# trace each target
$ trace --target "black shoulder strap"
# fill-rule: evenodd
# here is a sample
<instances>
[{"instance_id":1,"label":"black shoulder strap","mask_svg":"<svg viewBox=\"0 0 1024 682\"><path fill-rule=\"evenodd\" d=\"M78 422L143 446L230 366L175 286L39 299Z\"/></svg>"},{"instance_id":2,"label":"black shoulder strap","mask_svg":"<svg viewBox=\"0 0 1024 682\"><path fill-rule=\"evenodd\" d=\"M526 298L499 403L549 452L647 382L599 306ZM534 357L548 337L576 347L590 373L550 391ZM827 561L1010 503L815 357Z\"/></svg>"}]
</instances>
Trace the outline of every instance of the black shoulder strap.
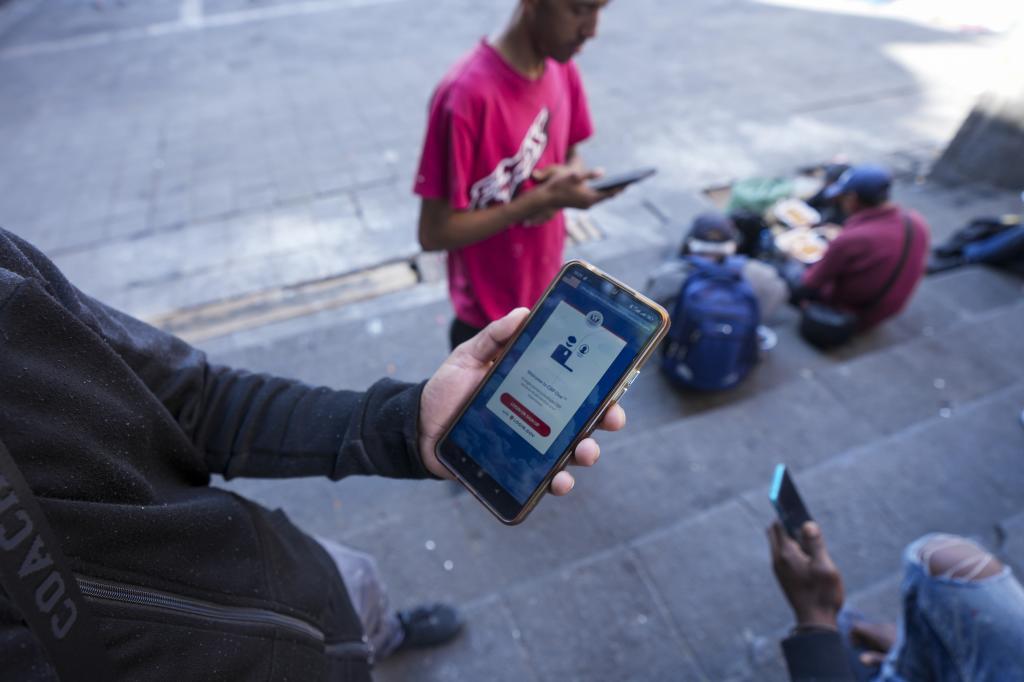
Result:
<instances>
[{"instance_id":1,"label":"black shoulder strap","mask_svg":"<svg viewBox=\"0 0 1024 682\"><path fill-rule=\"evenodd\" d=\"M909 215L904 214L903 218L904 230L904 237L901 255L896 267L878 294L866 304L860 306L862 310L869 310L880 304L897 280L902 272L908 256L913 238L913 231L911 221Z\"/></svg>"},{"instance_id":2,"label":"black shoulder strap","mask_svg":"<svg viewBox=\"0 0 1024 682\"><path fill-rule=\"evenodd\" d=\"M13 605L22 616L45 650L61 682L112 681L110 662L78 584L38 503L9 452L0 441L0 582Z\"/></svg>"}]
</instances>

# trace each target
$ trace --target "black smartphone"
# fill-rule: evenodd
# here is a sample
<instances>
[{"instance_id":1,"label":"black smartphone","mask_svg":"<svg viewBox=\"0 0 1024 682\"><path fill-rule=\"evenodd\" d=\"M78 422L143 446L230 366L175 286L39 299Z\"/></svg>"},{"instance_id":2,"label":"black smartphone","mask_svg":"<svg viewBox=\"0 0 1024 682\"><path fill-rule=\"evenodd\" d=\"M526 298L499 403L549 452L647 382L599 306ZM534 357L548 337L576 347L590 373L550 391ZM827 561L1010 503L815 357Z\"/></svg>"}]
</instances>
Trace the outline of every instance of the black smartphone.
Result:
<instances>
[{"instance_id":1,"label":"black smartphone","mask_svg":"<svg viewBox=\"0 0 1024 682\"><path fill-rule=\"evenodd\" d=\"M513 525L523 521L545 492L555 474L563 468L579 442L591 433L607 408L624 394L669 328L669 315L658 304L589 264L578 260L567 262L438 443L436 454L440 462L489 510L504 523Z\"/></svg>"},{"instance_id":2,"label":"black smartphone","mask_svg":"<svg viewBox=\"0 0 1024 682\"><path fill-rule=\"evenodd\" d=\"M648 178L657 172L656 168L650 167L636 170L625 173L605 176L597 179L590 182L590 187L597 191L604 191L621 188Z\"/></svg>"},{"instance_id":3,"label":"black smartphone","mask_svg":"<svg viewBox=\"0 0 1024 682\"><path fill-rule=\"evenodd\" d=\"M775 470L773 481L769 497L783 526L791 537L799 541L802 526L807 522L813 520L808 511L788 471L785 464L778 464Z\"/></svg>"}]
</instances>

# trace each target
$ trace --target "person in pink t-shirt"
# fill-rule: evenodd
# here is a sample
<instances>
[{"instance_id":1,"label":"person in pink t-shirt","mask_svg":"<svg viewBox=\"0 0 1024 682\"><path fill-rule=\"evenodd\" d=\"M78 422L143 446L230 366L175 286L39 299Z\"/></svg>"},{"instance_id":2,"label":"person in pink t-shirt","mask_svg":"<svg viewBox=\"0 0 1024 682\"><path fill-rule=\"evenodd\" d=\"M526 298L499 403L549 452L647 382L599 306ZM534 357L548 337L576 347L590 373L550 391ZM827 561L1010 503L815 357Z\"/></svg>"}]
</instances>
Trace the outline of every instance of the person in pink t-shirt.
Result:
<instances>
[{"instance_id":1,"label":"person in pink t-shirt","mask_svg":"<svg viewBox=\"0 0 1024 682\"><path fill-rule=\"evenodd\" d=\"M432 97L424 146L413 192L422 198L418 237L424 250L448 250L449 289L456 315L451 330L452 348L476 334L483 327L519 306L532 307L562 265L565 230L563 207L586 209L616 193L594 191L587 183L601 174L586 169L575 147L593 133L584 89L572 58L596 33L599 15L609 0L519 0L513 18L494 41L483 40L445 75Z\"/></svg>"}]
</instances>

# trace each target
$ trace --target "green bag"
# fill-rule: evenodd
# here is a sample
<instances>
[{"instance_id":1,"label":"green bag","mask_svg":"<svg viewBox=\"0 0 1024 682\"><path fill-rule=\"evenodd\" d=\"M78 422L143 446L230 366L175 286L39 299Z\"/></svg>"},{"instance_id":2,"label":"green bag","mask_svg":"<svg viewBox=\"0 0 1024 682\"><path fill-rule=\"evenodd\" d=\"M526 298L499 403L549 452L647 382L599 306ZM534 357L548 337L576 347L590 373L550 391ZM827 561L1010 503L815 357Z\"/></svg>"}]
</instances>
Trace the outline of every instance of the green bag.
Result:
<instances>
[{"instance_id":1,"label":"green bag","mask_svg":"<svg viewBox=\"0 0 1024 682\"><path fill-rule=\"evenodd\" d=\"M729 200L726 206L726 212L741 211L749 211L760 215L781 199L792 197L794 186L793 180L784 178L759 178L755 177L738 181L733 184Z\"/></svg>"}]
</instances>

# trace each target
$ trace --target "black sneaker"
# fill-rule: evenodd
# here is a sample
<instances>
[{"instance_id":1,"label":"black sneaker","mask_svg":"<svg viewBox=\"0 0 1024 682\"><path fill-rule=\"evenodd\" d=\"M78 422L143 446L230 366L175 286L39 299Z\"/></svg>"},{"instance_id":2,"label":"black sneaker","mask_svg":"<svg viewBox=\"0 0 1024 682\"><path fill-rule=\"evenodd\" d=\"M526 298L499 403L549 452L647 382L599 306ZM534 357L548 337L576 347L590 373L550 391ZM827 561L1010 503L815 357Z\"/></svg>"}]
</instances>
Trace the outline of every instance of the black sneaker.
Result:
<instances>
[{"instance_id":1,"label":"black sneaker","mask_svg":"<svg viewBox=\"0 0 1024 682\"><path fill-rule=\"evenodd\" d=\"M441 603L422 605L409 610L398 611L397 615L404 631L404 638L399 650L437 646L455 638L461 630L464 623L461 614L452 606Z\"/></svg>"}]
</instances>

